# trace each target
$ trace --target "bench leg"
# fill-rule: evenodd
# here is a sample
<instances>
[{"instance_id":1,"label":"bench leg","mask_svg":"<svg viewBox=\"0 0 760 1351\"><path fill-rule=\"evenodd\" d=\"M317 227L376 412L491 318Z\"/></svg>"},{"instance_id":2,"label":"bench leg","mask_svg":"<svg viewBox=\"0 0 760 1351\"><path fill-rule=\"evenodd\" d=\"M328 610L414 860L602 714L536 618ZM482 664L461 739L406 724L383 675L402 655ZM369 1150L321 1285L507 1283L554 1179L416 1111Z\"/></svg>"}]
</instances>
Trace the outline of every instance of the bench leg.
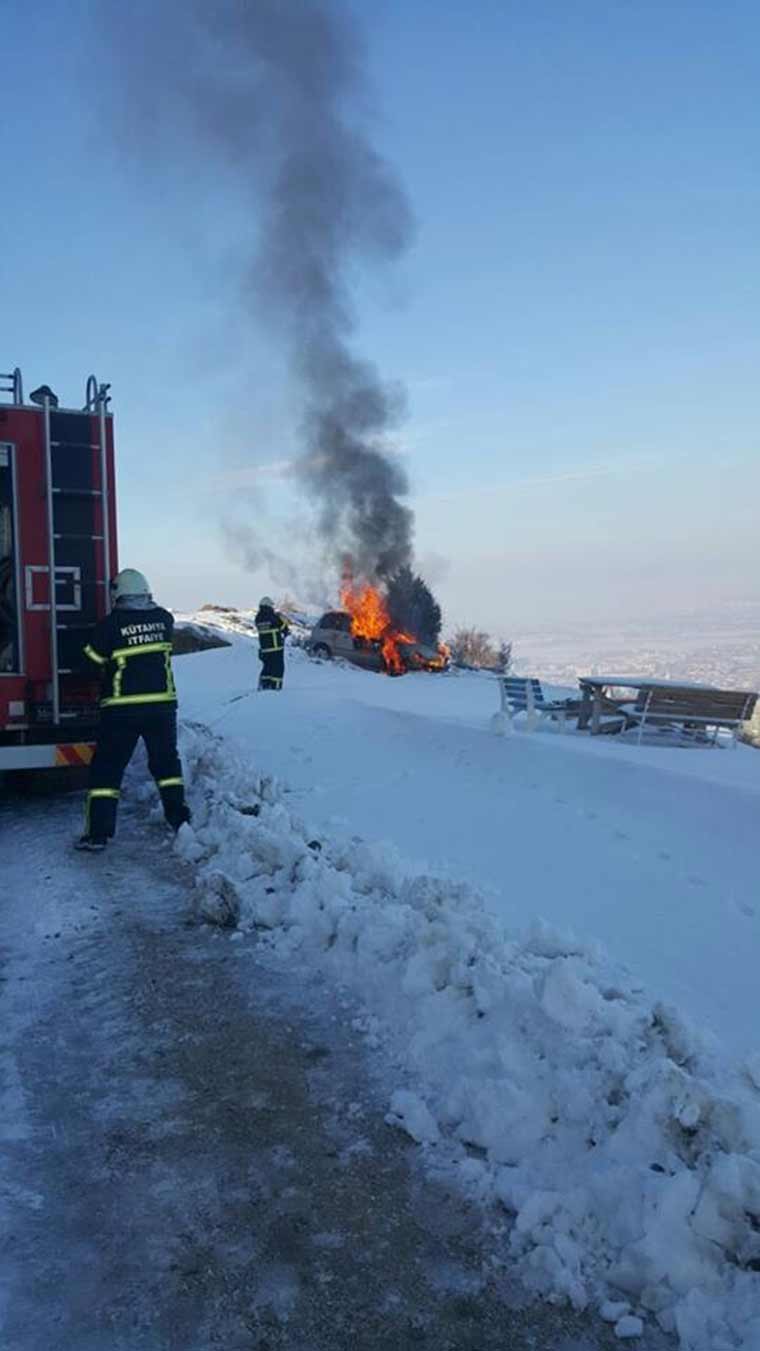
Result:
<instances>
[{"instance_id":1,"label":"bench leg","mask_svg":"<svg viewBox=\"0 0 760 1351\"><path fill-rule=\"evenodd\" d=\"M513 731L513 712L507 694L504 682L499 679L500 704L499 711L493 715L490 721L490 727L492 732L499 736L503 736Z\"/></svg>"},{"instance_id":2,"label":"bench leg","mask_svg":"<svg viewBox=\"0 0 760 1351\"><path fill-rule=\"evenodd\" d=\"M526 690L526 726L528 731L535 731L539 720L536 709L533 688L529 681Z\"/></svg>"},{"instance_id":3,"label":"bench leg","mask_svg":"<svg viewBox=\"0 0 760 1351\"><path fill-rule=\"evenodd\" d=\"M601 693L595 689L594 693L591 720L591 735L598 735L600 730L601 722Z\"/></svg>"}]
</instances>

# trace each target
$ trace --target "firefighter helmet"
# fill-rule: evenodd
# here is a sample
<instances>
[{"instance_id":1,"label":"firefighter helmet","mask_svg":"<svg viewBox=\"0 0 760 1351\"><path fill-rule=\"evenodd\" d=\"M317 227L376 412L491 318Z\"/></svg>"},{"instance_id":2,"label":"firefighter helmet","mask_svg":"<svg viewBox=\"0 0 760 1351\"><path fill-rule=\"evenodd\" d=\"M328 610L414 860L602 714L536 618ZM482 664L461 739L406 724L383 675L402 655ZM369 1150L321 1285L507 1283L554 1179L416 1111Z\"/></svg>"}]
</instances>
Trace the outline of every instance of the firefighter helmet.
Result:
<instances>
[{"instance_id":1,"label":"firefighter helmet","mask_svg":"<svg viewBox=\"0 0 760 1351\"><path fill-rule=\"evenodd\" d=\"M274 607L274 603L271 597L267 596L263 596L260 601L260 608L264 608L267 607L273 609Z\"/></svg>"},{"instance_id":2,"label":"firefighter helmet","mask_svg":"<svg viewBox=\"0 0 760 1351\"><path fill-rule=\"evenodd\" d=\"M122 598L140 595L151 595L149 582L143 574L136 570L128 568L120 571L111 583L111 590L113 599L118 600Z\"/></svg>"}]
</instances>

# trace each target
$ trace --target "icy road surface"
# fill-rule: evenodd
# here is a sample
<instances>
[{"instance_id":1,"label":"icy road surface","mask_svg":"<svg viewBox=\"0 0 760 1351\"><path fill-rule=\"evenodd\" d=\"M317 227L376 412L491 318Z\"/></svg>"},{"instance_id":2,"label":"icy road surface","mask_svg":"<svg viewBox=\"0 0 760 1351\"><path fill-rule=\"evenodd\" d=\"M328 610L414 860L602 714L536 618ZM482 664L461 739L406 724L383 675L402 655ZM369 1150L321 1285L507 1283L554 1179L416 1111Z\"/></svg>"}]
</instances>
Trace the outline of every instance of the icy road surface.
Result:
<instances>
[{"instance_id":1,"label":"icy road surface","mask_svg":"<svg viewBox=\"0 0 760 1351\"><path fill-rule=\"evenodd\" d=\"M2 934L0 1001L0 1345L3 1351L330 1351L413 1351L588 1351L622 1345L600 1322L545 1307L522 1312L505 1267L492 1263L480 1226L495 1222L416 1169L417 1146L383 1122L388 1101L377 1056L372 1079L350 1030L351 1011L319 977L298 987L294 977L225 933L187 925L190 876L127 794L117 846L104 857L79 856L69 849L80 820L80 801L0 799ZM649 1330L639 1347L665 1345Z\"/></svg>"}]
</instances>

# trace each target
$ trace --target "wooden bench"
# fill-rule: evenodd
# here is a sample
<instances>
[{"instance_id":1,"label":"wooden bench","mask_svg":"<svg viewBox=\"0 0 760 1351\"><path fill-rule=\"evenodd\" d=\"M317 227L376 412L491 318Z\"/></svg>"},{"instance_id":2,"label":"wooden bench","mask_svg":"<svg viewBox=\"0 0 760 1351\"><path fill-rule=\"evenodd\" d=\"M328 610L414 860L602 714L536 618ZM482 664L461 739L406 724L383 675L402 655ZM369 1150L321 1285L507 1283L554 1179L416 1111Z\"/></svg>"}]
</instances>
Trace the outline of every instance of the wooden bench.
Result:
<instances>
[{"instance_id":1,"label":"wooden bench","mask_svg":"<svg viewBox=\"0 0 760 1351\"><path fill-rule=\"evenodd\" d=\"M502 675L497 677L500 690L501 712L511 718L518 713L526 712L529 729L535 727L537 720L547 718L558 720L563 731L567 717L578 713L580 706L579 699L553 700L546 700L540 681L536 678Z\"/></svg>"},{"instance_id":2,"label":"wooden bench","mask_svg":"<svg viewBox=\"0 0 760 1351\"><path fill-rule=\"evenodd\" d=\"M752 717L758 697L757 692L735 691L677 686L666 688L661 686L641 687L631 713L638 723L638 739L640 743L647 728L678 731L682 738L716 742L721 729L730 730L735 745L740 726Z\"/></svg>"}]
</instances>

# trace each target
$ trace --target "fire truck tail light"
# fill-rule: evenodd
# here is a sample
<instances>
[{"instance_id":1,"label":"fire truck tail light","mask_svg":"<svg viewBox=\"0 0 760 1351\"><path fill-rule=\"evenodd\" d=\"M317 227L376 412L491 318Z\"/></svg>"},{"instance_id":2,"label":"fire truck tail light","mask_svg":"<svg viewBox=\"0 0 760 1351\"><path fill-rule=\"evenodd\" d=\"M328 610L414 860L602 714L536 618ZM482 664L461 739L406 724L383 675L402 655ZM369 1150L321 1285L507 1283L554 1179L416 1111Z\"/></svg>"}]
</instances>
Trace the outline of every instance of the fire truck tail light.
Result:
<instances>
[{"instance_id":1,"label":"fire truck tail light","mask_svg":"<svg viewBox=\"0 0 760 1351\"><path fill-rule=\"evenodd\" d=\"M25 716L25 702L21 701L10 701L8 705L8 714L10 718L21 718Z\"/></svg>"}]
</instances>

